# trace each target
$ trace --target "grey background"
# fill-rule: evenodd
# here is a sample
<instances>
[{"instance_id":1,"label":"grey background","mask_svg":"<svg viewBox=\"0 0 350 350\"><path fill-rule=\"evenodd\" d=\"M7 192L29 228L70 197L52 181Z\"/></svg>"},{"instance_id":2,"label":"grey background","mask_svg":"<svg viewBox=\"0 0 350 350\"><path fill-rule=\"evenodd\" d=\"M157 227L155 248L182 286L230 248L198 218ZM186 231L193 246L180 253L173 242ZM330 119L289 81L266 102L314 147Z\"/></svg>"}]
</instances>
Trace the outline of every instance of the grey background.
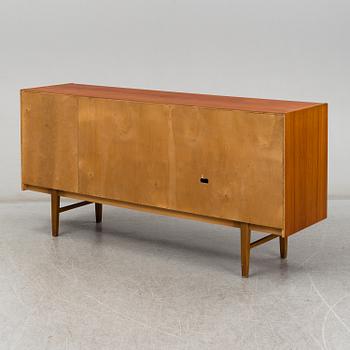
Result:
<instances>
[{"instance_id":1,"label":"grey background","mask_svg":"<svg viewBox=\"0 0 350 350\"><path fill-rule=\"evenodd\" d=\"M39 193L20 192L19 112L19 88L69 82L195 92L255 97L329 102L329 195L334 198L350 197L350 142L348 136L350 125L349 111L350 71L350 7L348 1L305 0L301 1L290 0L214 1L175 0L81 1L73 0L47 1L1 0L0 8L0 200L9 200L41 198Z\"/></svg>"}]
</instances>

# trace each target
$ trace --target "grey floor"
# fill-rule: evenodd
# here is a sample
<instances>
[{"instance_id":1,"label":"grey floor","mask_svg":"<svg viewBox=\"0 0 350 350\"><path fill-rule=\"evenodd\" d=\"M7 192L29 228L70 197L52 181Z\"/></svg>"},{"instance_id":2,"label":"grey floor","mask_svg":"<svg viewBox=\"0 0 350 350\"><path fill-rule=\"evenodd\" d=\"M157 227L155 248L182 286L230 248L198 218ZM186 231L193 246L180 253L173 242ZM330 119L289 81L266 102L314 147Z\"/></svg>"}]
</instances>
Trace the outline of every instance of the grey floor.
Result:
<instances>
[{"instance_id":1,"label":"grey floor","mask_svg":"<svg viewBox=\"0 0 350 350\"><path fill-rule=\"evenodd\" d=\"M329 202L329 219L290 238L288 261L280 261L277 239L252 251L250 279L242 279L240 275L239 230L225 227L141 213L105 206L103 225L95 225L92 205L61 214L61 236L57 239L50 238L49 202L0 203L0 349L81 349L85 350L122 349L201 349L350 349L350 200Z\"/></svg>"}]
</instances>

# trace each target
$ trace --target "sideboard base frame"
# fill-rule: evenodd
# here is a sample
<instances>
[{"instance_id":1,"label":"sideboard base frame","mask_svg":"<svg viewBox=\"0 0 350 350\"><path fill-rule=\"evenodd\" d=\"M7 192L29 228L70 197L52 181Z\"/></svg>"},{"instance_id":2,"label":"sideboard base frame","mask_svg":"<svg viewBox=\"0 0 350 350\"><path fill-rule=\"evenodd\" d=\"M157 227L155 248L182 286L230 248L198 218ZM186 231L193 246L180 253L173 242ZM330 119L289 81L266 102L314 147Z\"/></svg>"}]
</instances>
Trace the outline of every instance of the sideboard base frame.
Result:
<instances>
[{"instance_id":1,"label":"sideboard base frame","mask_svg":"<svg viewBox=\"0 0 350 350\"><path fill-rule=\"evenodd\" d=\"M59 191L55 190L51 190L51 213L52 235L53 237L57 237L59 233L59 214L63 212L67 211L83 206L88 205L94 203L89 201L83 201L62 207L60 207L60 198ZM98 203L95 203L95 211L96 223L100 223L102 220L102 204Z\"/></svg>"},{"instance_id":2,"label":"sideboard base frame","mask_svg":"<svg viewBox=\"0 0 350 350\"><path fill-rule=\"evenodd\" d=\"M240 228L241 232L241 255L242 277L249 277L250 250L254 248L270 241L278 237L280 244L280 257L284 260L287 256L288 238L272 234L266 236L253 242L250 242L251 238L251 229L250 225L246 223L242 223Z\"/></svg>"},{"instance_id":3,"label":"sideboard base frame","mask_svg":"<svg viewBox=\"0 0 350 350\"><path fill-rule=\"evenodd\" d=\"M87 195L57 190L23 184L22 190L31 190L51 194L51 214L52 236L57 237L59 233L59 214L66 211L90 204L95 203L95 211L96 223L102 222L102 205L104 204L131 209L148 212L160 215L164 215L216 224L239 228L241 233L241 254L242 276L247 278L249 274L250 250L275 238L279 237L280 243L280 254L281 258L287 258L287 249L288 239L282 229L256 225L248 223L210 217L183 212L126 202L108 199ZM83 201L76 203L62 207L60 207L60 197L66 197ZM270 234L256 241L250 243L251 237L251 231L256 231Z\"/></svg>"}]
</instances>

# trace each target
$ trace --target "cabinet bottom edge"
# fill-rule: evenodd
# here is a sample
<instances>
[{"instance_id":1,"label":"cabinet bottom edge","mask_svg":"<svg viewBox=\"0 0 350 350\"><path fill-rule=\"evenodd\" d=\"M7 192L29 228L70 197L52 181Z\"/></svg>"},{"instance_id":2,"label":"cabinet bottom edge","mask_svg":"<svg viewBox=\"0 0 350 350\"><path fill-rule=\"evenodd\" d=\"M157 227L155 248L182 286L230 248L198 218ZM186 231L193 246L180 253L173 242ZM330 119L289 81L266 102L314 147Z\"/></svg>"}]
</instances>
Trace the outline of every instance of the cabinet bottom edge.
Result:
<instances>
[{"instance_id":1,"label":"cabinet bottom edge","mask_svg":"<svg viewBox=\"0 0 350 350\"><path fill-rule=\"evenodd\" d=\"M146 212L155 214L175 217L216 224L239 228L243 222L234 220L213 217L170 209L163 208L117 200L104 198L61 190L57 190L59 195L59 196L98 203ZM260 225L250 223L251 230L274 234L280 236L284 235L283 229L279 228ZM22 190L29 190L51 194L52 189L44 187L22 184Z\"/></svg>"}]
</instances>

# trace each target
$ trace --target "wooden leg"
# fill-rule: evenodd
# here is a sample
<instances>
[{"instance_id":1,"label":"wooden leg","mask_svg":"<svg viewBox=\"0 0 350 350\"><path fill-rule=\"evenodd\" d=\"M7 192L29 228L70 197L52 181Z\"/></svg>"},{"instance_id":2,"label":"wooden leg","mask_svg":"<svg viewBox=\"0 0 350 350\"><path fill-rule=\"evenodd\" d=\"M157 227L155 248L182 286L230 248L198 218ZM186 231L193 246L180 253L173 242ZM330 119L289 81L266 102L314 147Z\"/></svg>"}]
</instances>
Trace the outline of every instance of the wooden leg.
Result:
<instances>
[{"instance_id":1,"label":"wooden leg","mask_svg":"<svg viewBox=\"0 0 350 350\"><path fill-rule=\"evenodd\" d=\"M53 190L51 193L51 215L52 231L52 235L53 237L57 237L59 232L59 214L60 200L60 196L59 196L57 191Z\"/></svg>"},{"instance_id":2,"label":"wooden leg","mask_svg":"<svg viewBox=\"0 0 350 350\"><path fill-rule=\"evenodd\" d=\"M96 223L100 223L102 220L102 204L98 203L95 203L95 209Z\"/></svg>"},{"instance_id":3,"label":"wooden leg","mask_svg":"<svg viewBox=\"0 0 350 350\"><path fill-rule=\"evenodd\" d=\"M285 259L287 257L288 245L288 238L286 237L279 237L280 243L280 255L282 259Z\"/></svg>"},{"instance_id":4,"label":"wooden leg","mask_svg":"<svg viewBox=\"0 0 350 350\"><path fill-rule=\"evenodd\" d=\"M249 271L250 251L250 247L251 231L249 225L250 224L242 223L240 228L241 232L241 256L242 276L244 277L248 277L249 275Z\"/></svg>"}]
</instances>

